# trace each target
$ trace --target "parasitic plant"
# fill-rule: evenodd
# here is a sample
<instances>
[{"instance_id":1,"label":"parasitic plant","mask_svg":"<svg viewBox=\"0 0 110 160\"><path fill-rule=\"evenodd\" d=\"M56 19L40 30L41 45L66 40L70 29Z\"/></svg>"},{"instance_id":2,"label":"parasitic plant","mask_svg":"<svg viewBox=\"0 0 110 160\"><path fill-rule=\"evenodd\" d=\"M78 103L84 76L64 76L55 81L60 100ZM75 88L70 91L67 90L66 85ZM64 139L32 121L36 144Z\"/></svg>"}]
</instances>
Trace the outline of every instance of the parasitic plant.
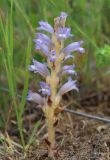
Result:
<instances>
[{"instance_id":1,"label":"parasitic plant","mask_svg":"<svg viewBox=\"0 0 110 160\"><path fill-rule=\"evenodd\" d=\"M35 73L39 73L46 80L41 82L40 83L40 87L39 91L41 94L36 93L31 91L28 92L27 100L29 101L33 101L38 104L38 105L42 110L43 111L46 118L46 122L48 130L48 140L47 138L49 152L49 156L53 157L53 151L55 147L55 127L58 121L58 114L64 109L61 106L60 102L61 102L62 95L71 90L78 90L76 84L76 80L72 80L72 77L76 75L75 66L74 64L69 65L65 65L66 61L69 59L74 57L71 53L75 51L82 53L84 52L84 48L80 47L84 41L74 42L70 44L65 47L65 40L72 37L71 30L70 28L66 27L65 26L67 15L65 12L61 12L60 16L54 19L54 28L48 23L40 20L39 24L40 26L36 29L39 31L43 31L48 33L48 37L46 34L42 33L37 33L36 35L36 39L34 39L35 45L35 49L41 53L42 55L46 57L46 62L44 63L38 62L37 60L33 59L33 64L29 66L29 71L31 71ZM66 74L68 78L67 82L62 85L62 77Z\"/></svg>"}]
</instances>

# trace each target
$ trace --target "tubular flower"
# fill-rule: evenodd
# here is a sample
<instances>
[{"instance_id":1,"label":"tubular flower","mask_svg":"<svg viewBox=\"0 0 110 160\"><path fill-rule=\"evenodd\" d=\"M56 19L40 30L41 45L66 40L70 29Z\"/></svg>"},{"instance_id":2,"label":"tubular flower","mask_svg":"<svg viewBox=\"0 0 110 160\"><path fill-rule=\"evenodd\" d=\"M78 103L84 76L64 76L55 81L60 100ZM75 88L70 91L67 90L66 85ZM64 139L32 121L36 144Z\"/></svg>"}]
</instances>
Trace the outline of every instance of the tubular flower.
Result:
<instances>
[{"instance_id":1,"label":"tubular flower","mask_svg":"<svg viewBox=\"0 0 110 160\"><path fill-rule=\"evenodd\" d=\"M72 81L74 80L68 80L68 82L67 82L60 88L59 93L61 95L66 94L64 93L68 92L72 90L74 90L78 91L78 88L76 86L76 80Z\"/></svg>"},{"instance_id":2,"label":"tubular flower","mask_svg":"<svg viewBox=\"0 0 110 160\"><path fill-rule=\"evenodd\" d=\"M64 61L68 60L69 59L74 58L74 56L70 54L67 54L65 57Z\"/></svg>"},{"instance_id":3,"label":"tubular flower","mask_svg":"<svg viewBox=\"0 0 110 160\"><path fill-rule=\"evenodd\" d=\"M37 91L41 92L39 94L31 91L28 92L27 100L29 101L33 101L43 107L41 107L44 114L46 118L46 122L48 130L48 138L47 142L49 152L49 156L53 157L53 150L55 147L55 129L56 119L58 119L58 114L62 111L61 107L58 107L62 105L61 104L62 95L72 90L74 90L78 91L77 85L76 84L76 80L72 80L72 76L73 76L77 75L74 64L70 65L65 64L66 60L74 58L73 52L78 51L76 52L84 53L84 48L82 47L83 41L75 42L73 42L65 46L65 40L71 38L72 34L71 33L71 29L65 26L66 19L68 15L64 12L61 12L60 16L54 19L54 27L53 27L47 22L41 21L39 22L39 26L36 31L44 31L49 32L49 36L43 33L38 33L36 34L36 38L34 39L35 47L36 50L45 55L46 62L44 63L38 62L37 60L33 59L33 64L28 66L29 71L31 71L35 73L39 73L43 78L43 81L40 82L40 89ZM68 80L66 83L62 84L62 79L63 75L66 75ZM58 113L55 112L58 111Z\"/></svg>"},{"instance_id":4,"label":"tubular flower","mask_svg":"<svg viewBox=\"0 0 110 160\"><path fill-rule=\"evenodd\" d=\"M43 98L37 93L35 93L29 90L28 93L27 98L25 98L29 101L32 101L40 105L43 105L44 103Z\"/></svg>"},{"instance_id":5,"label":"tubular flower","mask_svg":"<svg viewBox=\"0 0 110 160\"><path fill-rule=\"evenodd\" d=\"M64 27L66 20L66 19L68 15L67 13L63 12L61 12L61 14L59 18L59 20L62 26Z\"/></svg>"},{"instance_id":6,"label":"tubular flower","mask_svg":"<svg viewBox=\"0 0 110 160\"><path fill-rule=\"evenodd\" d=\"M75 67L75 64L71 65L67 65L62 68L62 74L77 75L76 71L72 69L76 68Z\"/></svg>"},{"instance_id":7,"label":"tubular flower","mask_svg":"<svg viewBox=\"0 0 110 160\"><path fill-rule=\"evenodd\" d=\"M66 54L76 51L80 51L78 52L84 53L84 48L81 47L81 44L83 44L83 41L78 41L80 42L75 42L70 44L65 48L61 51Z\"/></svg>"},{"instance_id":8,"label":"tubular flower","mask_svg":"<svg viewBox=\"0 0 110 160\"><path fill-rule=\"evenodd\" d=\"M43 64L33 59L33 65L29 65L28 69L30 70L28 71L33 71L34 73L38 73L42 75L44 77L46 77L50 75L49 70L47 68L46 64Z\"/></svg>"},{"instance_id":9,"label":"tubular flower","mask_svg":"<svg viewBox=\"0 0 110 160\"><path fill-rule=\"evenodd\" d=\"M40 82L40 85L41 89L39 89L39 93L40 92L44 95L50 96L51 94L50 88L49 84L48 84L44 82Z\"/></svg>"},{"instance_id":10,"label":"tubular flower","mask_svg":"<svg viewBox=\"0 0 110 160\"><path fill-rule=\"evenodd\" d=\"M56 60L56 51L55 50L51 50L50 55L49 53L49 58L50 62L55 62Z\"/></svg>"},{"instance_id":11,"label":"tubular flower","mask_svg":"<svg viewBox=\"0 0 110 160\"><path fill-rule=\"evenodd\" d=\"M53 27L48 23L43 21L40 21L39 24L41 26L36 29L39 30L43 30L48 32L53 33L54 31Z\"/></svg>"},{"instance_id":12,"label":"tubular flower","mask_svg":"<svg viewBox=\"0 0 110 160\"><path fill-rule=\"evenodd\" d=\"M59 29L56 34L56 36L58 39L59 40L64 40L72 36L72 34L70 34L71 30L70 28L59 28Z\"/></svg>"},{"instance_id":13,"label":"tubular flower","mask_svg":"<svg viewBox=\"0 0 110 160\"><path fill-rule=\"evenodd\" d=\"M44 55L48 56L49 54L49 49L48 45L44 44L46 43L43 43L41 39L36 39L35 49L38 50L39 50L44 53Z\"/></svg>"},{"instance_id":14,"label":"tubular flower","mask_svg":"<svg viewBox=\"0 0 110 160\"><path fill-rule=\"evenodd\" d=\"M47 35L40 33L38 33L36 39L34 39L34 41L36 44L37 46L38 40L43 44L43 43L48 46L52 45L51 44L51 40L50 37L47 36Z\"/></svg>"},{"instance_id":15,"label":"tubular flower","mask_svg":"<svg viewBox=\"0 0 110 160\"><path fill-rule=\"evenodd\" d=\"M63 12L61 12L60 19L60 21L64 20L65 22L68 15L67 13Z\"/></svg>"}]
</instances>

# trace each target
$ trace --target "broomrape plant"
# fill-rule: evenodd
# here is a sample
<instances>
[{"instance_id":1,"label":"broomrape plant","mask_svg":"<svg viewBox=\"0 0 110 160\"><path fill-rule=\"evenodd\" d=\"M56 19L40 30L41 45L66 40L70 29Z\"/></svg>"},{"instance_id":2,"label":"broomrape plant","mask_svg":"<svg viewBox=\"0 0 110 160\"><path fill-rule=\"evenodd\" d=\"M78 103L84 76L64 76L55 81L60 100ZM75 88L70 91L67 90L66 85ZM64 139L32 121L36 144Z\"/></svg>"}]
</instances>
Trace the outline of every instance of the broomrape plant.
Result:
<instances>
[{"instance_id":1,"label":"broomrape plant","mask_svg":"<svg viewBox=\"0 0 110 160\"><path fill-rule=\"evenodd\" d=\"M83 41L74 42L70 44L65 47L64 43L66 39L72 37L71 30L70 28L66 27L65 26L67 15L65 12L61 12L60 16L54 19L54 28L47 22L41 21L39 22L39 26L36 30L41 31L48 32L49 36L43 33L37 33L36 35L36 39L34 39L35 45L35 49L41 53L42 55L46 57L46 63L42 63L37 61L38 60L33 59L33 64L29 66L29 71L31 71L35 73L39 73L43 77L45 81L40 82L40 89L37 91L41 93L41 94L30 91L28 93L27 100L29 101L33 101L38 104L38 107L40 107L44 113L48 130L48 138L47 140L48 144L49 154L52 158L53 154L53 150L55 149L55 128L58 121L58 114L64 109L61 106L60 102L61 102L62 95L71 90L75 90L78 91L78 89L76 85L76 80L72 80L73 76L77 75L74 64L70 65L64 65L68 59L73 58L72 52L77 51L83 54L84 50L85 49L80 46L83 44ZM68 79L66 83L62 85L62 76L67 75Z\"/></svg>"}]
</instances>

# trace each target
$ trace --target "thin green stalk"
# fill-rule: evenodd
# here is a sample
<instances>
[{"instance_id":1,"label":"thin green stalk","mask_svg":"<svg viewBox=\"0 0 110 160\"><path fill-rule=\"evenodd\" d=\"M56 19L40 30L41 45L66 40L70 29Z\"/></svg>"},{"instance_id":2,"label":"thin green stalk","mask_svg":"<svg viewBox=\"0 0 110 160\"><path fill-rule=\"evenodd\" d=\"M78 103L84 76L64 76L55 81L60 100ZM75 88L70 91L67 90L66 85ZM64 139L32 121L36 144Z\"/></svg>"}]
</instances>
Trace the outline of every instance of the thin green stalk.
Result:
<instances>
[{"instance_id":1,"label":"thin green stalk","mask_svg":"<svg viewBox=\"0 0 110 160\"><path fill-rule=\"evenodd\" d=\"M19 107L20 110L19 115L21 117L24 111L24 107L26 100L27 93L28 91L28 87L29 75L28 66L30 62L30 57L31 53L30 55L31 51L31 39L29 39L28 42L26 54L26 59L25 70L25 74L24 87L21 100Z\"/></svg>"},{"instance_id":2,"label":"thin green stalk","mask_svg":"<svg viewBox=\"0 0 110 160\"><path fill-rule=\"evenodd\" d=\"M24 87L22 95L21 101L19 105L19 111L18 122L18 126L20 130L21 137L23 145L24 150L25 148L25 144L23 134L23 128L22 119L22 115L24 111L25 101L26 103L26 97L28 89L28 85L29 77L28 67L30 60L31 46L31 41L29 38L28 43L26 55L26 63L25 76Z\"/></svg>"},{"instance_id":3,"label":"thin green stalk","mask_svg":"<svg viewBox=\"0 0 110 160\"><path fill-rule=\"evenodd\" d=\"M3 24L2 19L0 25L2 31L6 46L6 50L4 56L4 62L6 70L7 77L8 81L9 88L12 99L12 104L13 104L16 115L18 125L19 133L20 131L21 142L23 146L24 149L25 145L24 140L22 129L22 126L20 122L19 114L18 110L17 101L16 87L14 75L15 74L14 72L13 55L13 41L14 43L13 34L13 0L11 0L11 7L9 16L7 16L6 24L6 28Z\"/></svg>"},{"instance_id":4,"label":"thin green stalk","mask_svg":"<svg viewBox=\"0 0 110 160\"><path fill-rule=\"evenodd\" d=\"M24 19L29 27L32 33L34 32L34 30L28 18L28 17L24 11L19 4L19 2L15 0L14 2L16 7L24 18Z\"/></svg>"},{"instance_id":5,"label":"thin green stalk","mask_svg":"<svg viewBox=\"0 0 110 160\"><path fill-rule=\"evenodd\" d=\"M34 136L37 130L40 125L40 121L36 122L36 123L29 138L28 142L26 146L26 149L28 149L31 144L32 144L34 140Z\"/></svg>"}]
</instances>

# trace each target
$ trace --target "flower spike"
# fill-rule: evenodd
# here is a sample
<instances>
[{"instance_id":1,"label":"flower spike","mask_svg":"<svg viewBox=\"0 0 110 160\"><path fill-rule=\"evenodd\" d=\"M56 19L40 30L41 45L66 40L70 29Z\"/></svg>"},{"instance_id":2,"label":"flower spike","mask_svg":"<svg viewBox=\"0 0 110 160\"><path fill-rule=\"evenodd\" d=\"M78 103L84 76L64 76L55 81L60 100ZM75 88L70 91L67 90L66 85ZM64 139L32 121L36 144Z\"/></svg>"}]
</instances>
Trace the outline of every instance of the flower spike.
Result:
<instances>
[{"instance_id":1,"label":"flower spike","mask_svg":"<svg viewBox=\"0 0 110 160\"><path fill-rule=\"evenodd\" d=\"M61 109L61 100L63 95L68 92L72 90L74 90L78 91L77 85L76 84L76 80L72 80L72 77L77 78L76 76L77 74L75 70L75 64L66 64L67 60L69 59L73 59L75 55L72 55L72 52L78 51L76 52L84 53L84 48L82 47L83 41L73 42L65 46L65 42L68 38L69 41L72 35L71 32L71 28L65 26L66 19L68 15L64 12L61 12L60 16L54 19L54 27L51 26L48 22L40 21L37 30L38 31L42 31L41 32L36 34L36 38L33 40L35 44L35 49L45 56L45 63L38 62L37 60L33 59L33 64L28 66L29 71L31 71L35 73L39 73L42 77L44 81L40 81L40 85L39 94L31 91L28 92L27 100L29 101L33 101L38 104L42 110L45 116L46 120L47 127L48 133L48 138L47 140L49 155L53 160L54 158L54 154L53 149L55 149L55 138L55 130L56 122L58 122L58 113L59 113L64 109ZM62 81L62 77L63 75L68 78L67 82L63 84ZM48 32L48 35L43 33L42 32L43 31L44 33L44 31ZM69 78L67 77L70 76Z\"/></svg>"}]
</instances>

